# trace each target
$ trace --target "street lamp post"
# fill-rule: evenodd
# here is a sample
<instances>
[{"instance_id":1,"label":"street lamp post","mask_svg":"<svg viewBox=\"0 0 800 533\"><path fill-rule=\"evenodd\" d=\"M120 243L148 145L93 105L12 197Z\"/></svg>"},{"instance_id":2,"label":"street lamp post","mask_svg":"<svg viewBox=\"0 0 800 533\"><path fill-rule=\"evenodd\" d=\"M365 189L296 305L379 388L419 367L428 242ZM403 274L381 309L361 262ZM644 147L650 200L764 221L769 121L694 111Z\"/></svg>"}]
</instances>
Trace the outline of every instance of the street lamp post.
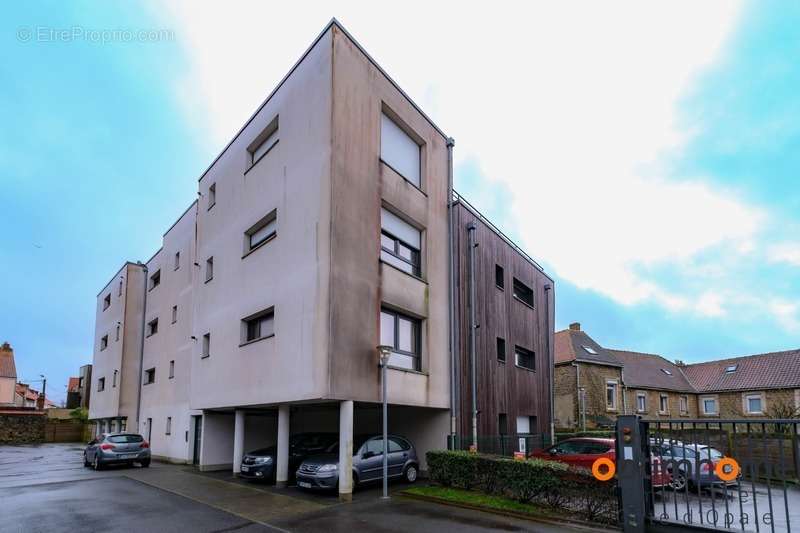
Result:
<instances>
[{"instance_id":1,"label":"street lamp post","mask_svg":"<svg viewBox=\"0 0 800 533\"><path fill-rule=\"evenodd\" d=\"M387 397L386 370L392 347L384 345L378 346L379 358L379 365L381 369L382 395L383 440L383 492L382 499L388 499L388 418Z\"/></svg>"}]
</instances>

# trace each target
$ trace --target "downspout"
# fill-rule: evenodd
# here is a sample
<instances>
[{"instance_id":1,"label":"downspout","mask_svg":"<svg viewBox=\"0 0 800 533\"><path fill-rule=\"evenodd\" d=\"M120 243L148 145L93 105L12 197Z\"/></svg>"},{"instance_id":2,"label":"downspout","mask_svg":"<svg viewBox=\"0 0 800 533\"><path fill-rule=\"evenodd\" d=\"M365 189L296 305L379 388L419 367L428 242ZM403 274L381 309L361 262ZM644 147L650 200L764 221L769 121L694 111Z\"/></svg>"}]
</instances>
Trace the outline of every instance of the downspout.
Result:
<instances>
[{"instance_id":1,"label":"downspout","mask_svg":"<svg viewBox=\"0 0 800 533\"><path fill-rule=\"evenodd\" d=\"M552 289L552 285L548 284L544 286L545 294L545 303L546 343L547 355L549 363L549 376L550 410L550 435L551 445L555 444L555 410L554 403L555 399L554 392L554 359L551 352L550 313L550 294Z\"/></svg>"},{"instance_id":2,"label":"downspout","mask_svg":"<svg viewBox=\"0 0 800 533\"><path fill-rule=\"evenodd\" d=\"M584 404L584 399L581 394L580 377L580 369L579 365L574 361L571 366L574 366L576 370L576 389L577 407L578 411L577 414L578 418L577 422L581 424L583 431L585 431Z\"/></svg>"},{"instance_id":3,"label":"downspout","mask_svg":"<svg viewBox=\"0 0 800 533\"><path fill-rule=\"evenodd\" d=\"M454 235L453 226L454 222L453 203L453 154L454 140L451 136L446 142L448 157L448 185L447 200L448 222L448 263L449 275L448 310L449 316L450 380L450 418L451 448L455 450L455 438L457 431L457 394L456 390L458 386L457 359L459 355L456 346L455 321L456 311L454 307L455 297Z\"/></svg>"},{"instance_id":4,"label":"downspout","mask_svg":"<svg viewBox=\"0 0 800 533\"><path fill-rule=\"evenodd\" d=\"M472 413L471 424L472 444L477 452L477 415L478 411L477 402L476 347L476 329L477 329L475 308L476 304L475 263L475 249L477 246L475 239L476 223L472 221L467 224L468 235L469 269L469 306L470 328L469 334L470 366L471 389L472 395Z\"/></svg>"},{"instance_id":5,"label":"downspout","mask_svg":"<svg viewBox=\"0 0 800 533\"><path fill-rule=\"evenodd\" d=\"M624 368L620 367L620 376L622 396L623 412L626 416L628 413L628 408L626 399L627 393L627 388L625 384L624 373Z\"/></svg>"},{"instance_id":6,"label":"downspout","mask_svg":"<svg viewBox=\"0 0 800 533\"><path fill-rule=\"evenodd\" d=\"M138 374L137 403L137 412L136 416L137 430L142 430L139 426L141 406L142 378L142 374L144 351L145 329L147 296L148 288L148 267L140 262L137 263L142 267L144 276L143 285L143 299L141 319L140 346L140 352Z\"/></svg>"}]
</instances>

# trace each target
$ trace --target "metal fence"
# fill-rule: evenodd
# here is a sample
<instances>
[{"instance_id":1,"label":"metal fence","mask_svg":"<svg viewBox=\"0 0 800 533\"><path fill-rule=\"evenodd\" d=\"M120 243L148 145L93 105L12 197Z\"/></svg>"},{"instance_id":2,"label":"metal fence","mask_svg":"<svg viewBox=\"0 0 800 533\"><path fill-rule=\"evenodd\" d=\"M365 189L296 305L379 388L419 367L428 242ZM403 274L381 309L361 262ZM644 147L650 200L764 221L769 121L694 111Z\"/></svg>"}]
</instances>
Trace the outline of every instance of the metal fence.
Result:
<instances>
[{"instance_id":1,"label":"metal fence","mask_svg":"<svg viewBox=\"0 0 800 533\"><path fill-rule=\"evenodd\" d=\"M477 442L473 442L472 436L466 435L452 435L449 437L448 448L456 450L469 450L475 444L477 444L477 450L482 453L505 456L513 456L515 452L521 452L527 455L536 450L550 446L550 434L542 434L527 434L478 436Z\"/></svg>"},{"instance_id":2,"label":"metal fence","mask_svg":"<svg viewBox=\"0 0 800 533\"><path fill-rule=\"evenodd\" d=\"M642 424L646 449L650 456L645 458L647 478L663 480L664 486L648 482L650 493L646 499L648 521L666 525L697 526L719 530L790 532L793 524L800 531L800 420L682 420L648 420Z\"/></svg>"}]
</instances>

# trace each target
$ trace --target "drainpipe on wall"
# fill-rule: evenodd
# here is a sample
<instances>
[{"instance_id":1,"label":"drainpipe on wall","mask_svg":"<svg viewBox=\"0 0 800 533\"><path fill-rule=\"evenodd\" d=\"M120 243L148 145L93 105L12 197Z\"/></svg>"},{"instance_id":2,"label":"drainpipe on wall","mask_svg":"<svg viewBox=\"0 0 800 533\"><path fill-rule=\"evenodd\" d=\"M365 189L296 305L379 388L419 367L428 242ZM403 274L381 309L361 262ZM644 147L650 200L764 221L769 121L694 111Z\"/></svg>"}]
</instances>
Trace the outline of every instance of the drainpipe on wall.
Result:
<instances>
[{"instance_id":1,"label":"drainpipe on wall","mask_svg":"<svg viewBox=\"0 0 800 533\"><path fill-rule=\"evenodd\" d=\"M476 329L477 329L475 308L476 300L475 267L475 249L477 246L475 239L476 223L472 221L467 224L468 236L469 260L469 306L470 328L469 336L471 389L472 395L472 414L471 423L472 443L477 452L477 415L478 411L477 402L476 349Z\"/></svg>"},{"instance_id":2,"label":"drainpipe on wall","mask_svg":"<svg viewBox=\"0 0 800 533\"><path fill-rule=\"evenodd\" d=\"M143 283L143 305L141 317L141 326L139 368L137 395L137 410L136 414L137 432L139 429L139 423L141 407L142 377L142 373L144 349L145 330L147 293L148 291L148 267L139 261L137 264L141 266L142 268L144 278Z\"/></svg>"},{"instance_id":3,"label":"drainpipe on wall","mask_svg":"<svg viewBox=\"0 0 800 533\"><path fill-rule=\"evenodd\" d=\"M454 236L453 225L453 154L454 140L451 136L446 142L448 157L448 186L447 199L448 221L448 252L449 286L448 299L449 303L448 314L449 312L450 360L450 411L451 421L450 425L451 441L451 447L455 448L455 437L457 430L457 389L458 385L457 360L459 355L456 347L455 318L456 312L454 308L455 294Z\"/></svg>"},{"instance_id":4,"label":"drainpipe on wall","mask_svg":"<svg viewBox=\"0 0 800 533\"><path fill-rule=\"evenodd\" d=\"M555 444L555 418L554 420L555 410L554 403L555 399L554 390L554 359L551 355L550 330L550 293L552 286L548 284L544 286L545 294L545 320L546 326L545 330L547 346L546 346L549 365L550 410L550 435L551 445Z\"/></svg>"},{"instance_id":5,"label":"drainpipe on wall","mask_svg":"<svg viewBox=\"0 0 800 533\"><path fill-rule=\"evenodd\" d=\"M578 421L581 425L584 432L585 430L585 399L582 394L580 383L580 368L577 363L573 362L572 365L576 370L576 395L578 411L577 413L578 417Z\"/></svg>"},{"instance_id":6,"label":"drainpipe on wall","mask_svg":"<svg viewBox=\"0 0 800 533\"><path fill-rule=\"evenodd\" d=\"M628 413L628 408L626 399L627 393L627 388L625 384L624 373L624 368L620 368L620 376L622 396L623 412L626 416Z\"/></svg>"}]
</instances>

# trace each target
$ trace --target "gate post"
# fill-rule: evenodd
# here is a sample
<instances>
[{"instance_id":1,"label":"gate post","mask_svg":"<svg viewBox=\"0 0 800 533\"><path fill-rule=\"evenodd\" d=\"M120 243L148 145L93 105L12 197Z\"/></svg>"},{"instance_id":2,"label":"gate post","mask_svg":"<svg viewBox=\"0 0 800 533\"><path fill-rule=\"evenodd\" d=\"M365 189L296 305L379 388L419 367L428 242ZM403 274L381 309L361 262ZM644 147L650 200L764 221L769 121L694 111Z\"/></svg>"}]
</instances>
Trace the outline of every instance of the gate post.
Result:
<instances>
[{"instance_id":1,"label":"gate post","mask_svg":"<svg viewBox=\"0 0 800 533\"><path fill-rule=\"evenodd\" d=\"M617 417L616 428L616 460L619 503L620 523L625 533L645 533L646 504L645 499L645 464L642 439L647 439L647 434L643 435L637 415L622 415Z\"/></svg>"}]
</instances>

